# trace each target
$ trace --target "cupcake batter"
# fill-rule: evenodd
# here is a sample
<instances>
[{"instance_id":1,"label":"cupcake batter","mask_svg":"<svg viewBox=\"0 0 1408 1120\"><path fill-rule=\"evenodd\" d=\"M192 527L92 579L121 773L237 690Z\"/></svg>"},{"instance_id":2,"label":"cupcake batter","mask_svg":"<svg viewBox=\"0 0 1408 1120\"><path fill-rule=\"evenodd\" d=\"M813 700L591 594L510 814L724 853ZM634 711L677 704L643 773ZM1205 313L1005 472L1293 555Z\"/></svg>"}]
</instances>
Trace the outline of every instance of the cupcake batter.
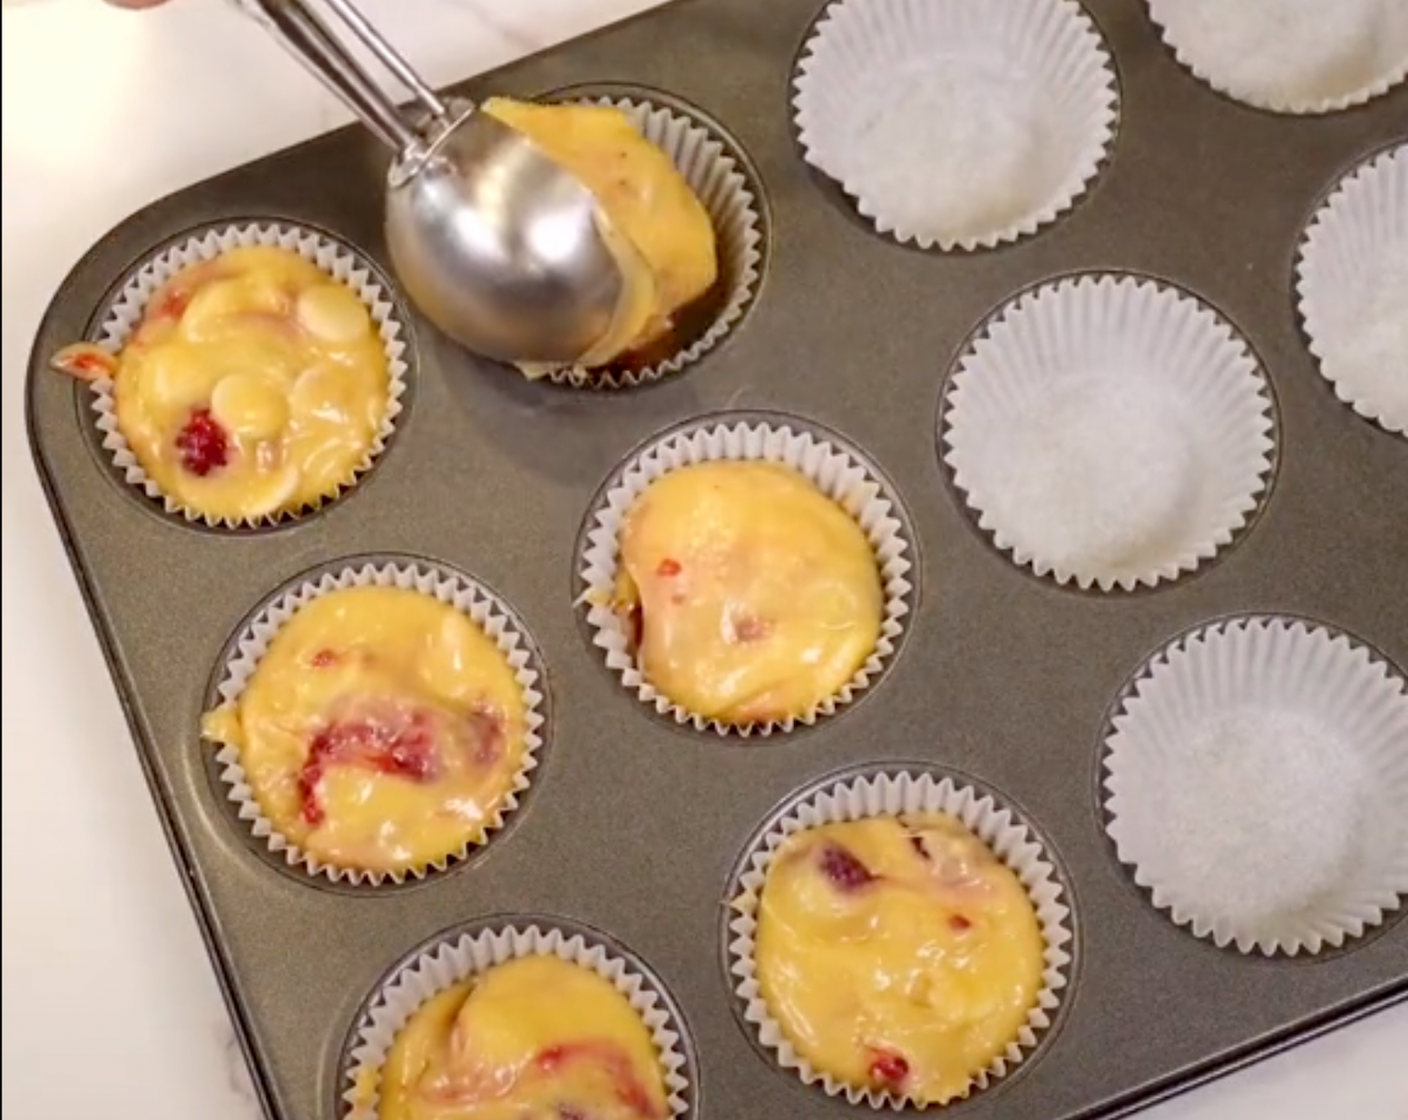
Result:
<instances>
[{"instance_id":1,"label":"cupcake batter","mask_svg":"<svg viewBox=\"0 0 1408 1120\"><path fill-rule=\"evenodd\" d=\"M511 791L525 752L525 706L513 669L497 646L464 613L424 593L394 588L359 587L322 594L300 609L276 634L237 701L206 716L205 737L235 746L259 807L277 831L317 859L339 867L385 872L419 870L485 839L485 830Z\"/></svg>"},{"instance_id":2,"label":"cupcake batter","mask_svg":"<svg viewBox=\"0 0 1408 1120\"><path fill-rule=\"evenodd\" d=\"M1032 903L1017 877L979 839L951 816L935 814L831 824L795 833L780 846L769 870L760 899L755 953L762 996L789 1041L814 1068L846 1084L888 1090L921 1104L944 1103L965 1095L978 1075L1015 1042L1041 990L1044 944Z\"/></svg>"},{"instance_id":3,"label":"cupcake batter","mask_svg":"<svg viewBox=\"0 0 1408 1120\"><path fill-rule=\"evenodd\" d=\"M143 318L111 370L118 427L144 471L164 493L188 509L215 518L241 521L294 511L335 495L365 462L390 405L386 352L366 307L355 293L291 250L262 246L235 249L183 270L154 293Z\"/></svg>"},{"instance_id":4,"label":"cupcake batter","mask_svg":"<svg viewBox=\"0 0 1408 1120\"><path fill-rule=\"evenodd\" d=\"M839 505L790 467L766 462L715 462L674 470L652 484L628 513L621 536L617 607L639 631L638 657L646 678L670 700L691 712L734 725L803 716L840 691L877 647L885 602L875 555L861 527Z\"/></svg>"},{"instance_id":5,"label":"cupcake batter","mask_svg":"<svg viewBox=\"0 0 1408 1120\"><path fill-rule=\"evenodd\" d=\"M608 981L584 967L548 955L513 959L434 997L415 1013L393 1044L381 1075L379 1120L662 1120L669 1115L662 1065L649 1030L624 996Z\"/></svg>"},{"instance_id":6,"label":"cupcake batter","mask_svg":"<svg viewBox=\"0 0 1408 1120\"><path fill-rule=\"evenodd\" d=\"M576 363L586 369L608 366L628 352L646 349L671 334L676 314L706 294L718 277L717 245L709 214L667 154L644 137L624 112L608 106L563 104L541 105L496 98L486 101L482 110L528 136L537 146L577 176L596 197L609 222L604 238L621 265L626 291L607 334Z\"/></svg>"}]
</instances>

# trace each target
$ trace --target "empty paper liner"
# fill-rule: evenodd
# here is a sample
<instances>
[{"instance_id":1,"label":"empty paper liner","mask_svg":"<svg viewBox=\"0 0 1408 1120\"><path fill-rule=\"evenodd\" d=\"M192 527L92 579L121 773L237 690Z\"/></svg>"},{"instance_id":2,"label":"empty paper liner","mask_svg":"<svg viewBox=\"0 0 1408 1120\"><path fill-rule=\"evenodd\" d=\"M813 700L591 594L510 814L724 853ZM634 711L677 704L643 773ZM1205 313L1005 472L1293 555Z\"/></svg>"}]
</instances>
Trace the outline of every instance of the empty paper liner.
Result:
<instances>
[{"instance_id":1,"label":"empty paper liner","mask_svg":"<svg viewBox=\"0 0 1408 1120\"><path fill-rule=\"evenodd\" d=\"M1287 114L1321 114L1353 107L1385 93L1408 77L1408 7L1395 0L1238 0L1148 0L1149 13L1180 62L1215 90L1254 107Z\"/></svg>"},{"instance_id":2,"label":"empty paper liner","mask_svg":"<svg viewBox=\"0 0 1408 1120\"><path fill-rule=\"evenodd\" d=\"M1157 282L1126 276L1088 276L1051 282L1017 298L982 329L953 374L943 412L943 458L982 529L1017 562L1062 584L1126 591L1178 578L1213 558L1246 524L1268 484L1274 448L1272 402L1256 358L1234 329L1198 299Z\"/></svg>"},{"instance_id":3,"label":"empty paper liner","mask_svg":"<svg viewBox=\"0 0 1408 1120\"><path fill-rule=\"evenodd\" d=\"M1029 235L1071 207L1095 177L1114 138L1118 96L1111 60L1090 18L1074 0L1010 0L998 6L981 0L842 0L826 10L805 47L795 81L796 123L806 161L839 183L877 230L928 249L985 249Z\"/></svg>"},{"instance_id":4,"label":"empty paper liner","mask_svg":"<svg viewBox=\"0 0 1408 1120\"><path fill-rule=\"evenodd\" d=\"M1382 154L1346 175L1313 219L1304 239L1297 277L1299 307L1312 353L1337 396L1361 415L1400 435L1408 435L1408 146L1400 146Z\"/></svg>"},{"instance_id":5,"label":"empty paper liner","mask_svg":"<svg viewBox=\"0 0 1408 1120\"><path fill-rule=\"evenodd\" d=\"M1207 626L1170 644L1141 671L1114 718L1105 754L1108 830L1119 855L1157 906L1198 936L1247 953L1315 953L1359 936L1401 905L1408 886L1408 688L1398 670L1354 638L1315 624L1287 618L1245 617Z\"/></svg>"}]
</instances>

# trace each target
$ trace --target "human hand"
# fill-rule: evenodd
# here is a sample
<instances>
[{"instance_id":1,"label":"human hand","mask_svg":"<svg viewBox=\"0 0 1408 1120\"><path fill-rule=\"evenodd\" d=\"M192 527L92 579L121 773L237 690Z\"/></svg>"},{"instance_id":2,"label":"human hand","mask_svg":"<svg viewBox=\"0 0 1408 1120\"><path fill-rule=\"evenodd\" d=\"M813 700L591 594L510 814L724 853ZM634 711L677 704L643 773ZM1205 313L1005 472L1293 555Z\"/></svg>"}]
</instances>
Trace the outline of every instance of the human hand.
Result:
<instances>
[{"instance_id":1,"label":"human hand","mask_svg":"<svg viewBox=\"0 0 1408 1120\"><path fill-rule=\"evenodd\" d=\"M156 7L168 2L170 0L106 0L111 6L115 6L121 8L137 10Z\"/></svg>"}]
</instances>

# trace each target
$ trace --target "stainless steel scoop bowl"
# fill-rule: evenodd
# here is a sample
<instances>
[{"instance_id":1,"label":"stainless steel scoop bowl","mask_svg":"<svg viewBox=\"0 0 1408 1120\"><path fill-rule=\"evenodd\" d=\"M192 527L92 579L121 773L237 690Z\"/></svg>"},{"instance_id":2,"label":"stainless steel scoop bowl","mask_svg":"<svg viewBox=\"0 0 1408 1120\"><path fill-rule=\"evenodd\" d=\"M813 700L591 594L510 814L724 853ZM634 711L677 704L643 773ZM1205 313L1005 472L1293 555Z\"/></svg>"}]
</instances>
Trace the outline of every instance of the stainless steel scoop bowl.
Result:
<instances>
[{"instance_id":1,"label":"stainless steel scoop bowl","mask_svg":"<svg viewBox=\"0 0 1408 1120\"><path fill-rule=\"evenodd\" d=\"M411 95L414 114L403 112L326 22L305 0L237 0L237 5L263 25L394 152L386 184L385 232L393 267L404 290L424 316L461 345L497 360L567 364L605 336L625 287L620 268L602 235L607 222L594 195L574 176L516 131L467 103L441 100L349 0L321 1Z\"/></svg>"}]
</instances>

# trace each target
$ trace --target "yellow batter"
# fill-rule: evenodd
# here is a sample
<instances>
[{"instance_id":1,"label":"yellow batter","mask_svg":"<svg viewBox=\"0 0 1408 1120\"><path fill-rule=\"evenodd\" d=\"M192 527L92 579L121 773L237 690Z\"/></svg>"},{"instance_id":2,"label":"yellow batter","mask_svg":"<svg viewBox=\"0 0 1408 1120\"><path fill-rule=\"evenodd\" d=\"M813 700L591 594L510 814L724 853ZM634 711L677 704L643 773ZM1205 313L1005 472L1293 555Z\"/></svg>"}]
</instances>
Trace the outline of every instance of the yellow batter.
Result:
<instances>
[{"instance_id":1,"label":"yellow batter","mask_svg":"<svg viewBox=\"0 0 1408 1120\"><path fill-rule=\"evenodd\" d=\"M610 982L585 968L552 956L515 958L430 1000L415 1013L393 1044L380 1078L380 1120L663 1120L669 1113L662 1067L654 1042L642 1019Z\"/></svg>"},{"instance_id":2,"label":"yellow batter","mask_svg":"<svg viewBox=\"0 0 1408 1120\"><path fill-rule=\"evenodd\" d=\"M832 824L796 833L778 848L760 898L755 955L763 999L793 1047L816 1069L845 1084L889 1090L923 1104L942 1104L967 1093L975 1077L1016 1040L1042 988L1044 942L1031 901L1014 873L957 820L942 814Z\"/></svg>"},{"instance_id":3,"label":"yellow batter","mask_svg":"<svg viewBox=\"0 0 1408 1120\"><path fill-rule=\"evenodd\" d=\"M365 460L389 408L389 376L384 348L365 305L354 292L290 249L251 247L231 250L211 261L186 268L159 289L115 366L116 423L144 471L164 493L190 510L217 518L242 520L295 511L336 494Z\"/></svg>"},{"instance_id":4,"label":"yellow batter","mask_svg":"<svg viewBox=\"0 0 1408 1120\"><path fill-rule=\"evenodd\" d=\"M237 701L207 715L203 730L208 739L235 746L258 804L277 831L319 860L339 867L387 872L421 869L484 839L486 826L511 790L525 751L525 705L515 673L496 645L463 612L415 590L368 587L334 591L313 599L280 628Z\"/></svg>"},{"instance_id":5,"label":"yellow batter","mask_svg":"<svg viewBox=\"0 0 1408 1120\"><path fill-rule=\"evenodd\" d=\"M485 102L482 110L527 136L538 147L577 176L598 200L610 226L602 232L622 268L626 289L608 334L576 362L587 369L609 365L628 351L641 350L672 331L674 314L704 295L718 279L717 243L709 214L667 154L644 138L624 112L607 106L561 104L537 105L496 97Z\"/></svg>"},{"instance_id":6,"label":"yellow batter","mask_svg":"<svg viewBox=\"0 0 1408 1120\"><path fill-rule=\"evenodd\" d=\"M875 555L862 529L851 516L791 467L765 462L715 462L677 469L653 483L628 513L621 536L616 605L639 635L638 656L645 676L663 695L689 711L733 725L803 716L834 695L854 676L877 646L885 601Z\"/></svg>"}]
</instances>

